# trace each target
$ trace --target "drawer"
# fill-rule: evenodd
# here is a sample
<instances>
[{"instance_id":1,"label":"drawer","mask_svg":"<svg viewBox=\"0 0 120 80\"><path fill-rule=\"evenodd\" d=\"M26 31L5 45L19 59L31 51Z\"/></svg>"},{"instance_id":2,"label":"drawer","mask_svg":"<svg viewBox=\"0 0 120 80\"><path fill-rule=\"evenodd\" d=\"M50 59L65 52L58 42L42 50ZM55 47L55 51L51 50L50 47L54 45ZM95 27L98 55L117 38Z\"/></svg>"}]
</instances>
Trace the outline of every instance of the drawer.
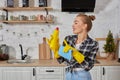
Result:
<instances>
[{"instance_id":1,"label":"drawer","mask_svg":"<svg viewBox=\"0 0 120 80\"><path fill-rule=\"evenodd\" d=\"M37 67L37 74L53 74L51 75L56 74L63 74L63 68L59 67Z\"/></svg>"}]
</instances>

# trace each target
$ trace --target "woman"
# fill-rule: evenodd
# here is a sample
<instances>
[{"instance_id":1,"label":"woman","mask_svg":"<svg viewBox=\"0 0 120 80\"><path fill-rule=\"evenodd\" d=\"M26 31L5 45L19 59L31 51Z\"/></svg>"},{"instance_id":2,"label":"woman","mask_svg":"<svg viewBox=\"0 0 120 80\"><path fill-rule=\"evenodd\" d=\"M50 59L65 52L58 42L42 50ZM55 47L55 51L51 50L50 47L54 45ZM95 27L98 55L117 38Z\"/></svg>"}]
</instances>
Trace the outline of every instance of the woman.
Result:
<instances>
[{"instance_id":1,"label":"woman","mask_svg":"<svg viewBox=\"0 0 120 80\"><path fill-rule=\"evenodd\" d=\"M91 29L92 27L92 20L96 19L95 18L94 16L88 16L84 14L78 14L75 19L72 27L73 31L73 33L76 35L70 35L65 37L65 39L68 44L76 49L85 56L85 58L83 62L79 63L74 59L74 56L70 61L62 57L60 57L57 59L60 63L65 62L67 64L66 71L66 80L91 80L91 76L89 70L92 69L93 65L94 66L96 54L98 50L98 43L89 37L88 33ZM64 43L63 45L65 45Z\"/></svg>"}]
</instances>

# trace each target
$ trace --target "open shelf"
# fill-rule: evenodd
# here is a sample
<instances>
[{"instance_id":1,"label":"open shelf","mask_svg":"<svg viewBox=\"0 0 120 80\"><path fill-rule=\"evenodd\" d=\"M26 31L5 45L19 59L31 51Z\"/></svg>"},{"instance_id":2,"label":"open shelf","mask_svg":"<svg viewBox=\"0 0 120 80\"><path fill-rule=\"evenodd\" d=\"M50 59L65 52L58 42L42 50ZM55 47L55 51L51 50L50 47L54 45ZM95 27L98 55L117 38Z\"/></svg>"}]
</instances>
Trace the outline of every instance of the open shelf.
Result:
<instances>
[{"instance_id":1,"label":"open shelf","mask_svg":"<svg viewBox=\"0 0 120 80\"><path fill-rule=\"evenodd\" d=\"M47 15L49 13L47 12L54 9L51 7L15 7L17 8L13 7L2 7L4 8L0 8L0 10L2 10L6 11L6 16L8 19L8 12L13 11L46 11ZM44 21L34 20L23 20L19 21L21 20L15 20L17 21L13 20L5 19L7 20L0 21L1 22L11 24L15 24L19 23L17 24L22 23L53 23L54 21L53 20L49 21L43 20Z\"/></svg>"},{"instance_id":2,"label":"open shelf","mask_svg":"<svg viewBox=\"0 0 120 80\"><path fill-rule=\"evenodd\" d=\"M53 8L51 7L15 7L17 8L11 7L7 7L5 8L0 8L1 9L9 11L26 11L27 9L27 11L40 10L45 10L45 9L49 10L53 10Z\"/></svg>"},{"instance_id":3,"label":"open shelf","mask_svg":"<svg viewBox=\"0 0 120 80\"><path fill-rule=\"evenodd\" d=\"M105 38L95 38L96 41L105 41L107 39ZM120 38L119 38L116 40L120 41Z\"/></svg>"},{"instance_id":4,"label":"open shelf","mask_svg":"<svg viewBox=\"0 0 120 80\"><path fill-rule=\"evenodd\" d=\"M0 22L12 24L23 23L53 23L53 21L35 21L30 20L26 21L0 21Z\"/></svg>"}]
</instances>

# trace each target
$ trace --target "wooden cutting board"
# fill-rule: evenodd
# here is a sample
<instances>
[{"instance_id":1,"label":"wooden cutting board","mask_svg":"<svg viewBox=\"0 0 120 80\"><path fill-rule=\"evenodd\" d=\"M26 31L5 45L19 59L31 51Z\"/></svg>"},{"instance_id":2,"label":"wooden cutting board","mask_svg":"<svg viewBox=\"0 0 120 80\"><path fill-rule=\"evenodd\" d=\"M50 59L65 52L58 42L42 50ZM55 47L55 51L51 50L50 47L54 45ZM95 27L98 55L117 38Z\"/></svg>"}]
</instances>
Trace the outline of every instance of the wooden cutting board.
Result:
<instances>
[{"instance_id":1,"label":"wooden cutting board","mask_svg":"<svg viewBox=\"0 0 120 80\"><path fill-rule=\"evenodd\" d=\"M39 59L51 59L51 51L49 46L46 41L46 40L45 36L43 39L43 43L41 44L39 44Z\"/></svg>"}]
</instances>

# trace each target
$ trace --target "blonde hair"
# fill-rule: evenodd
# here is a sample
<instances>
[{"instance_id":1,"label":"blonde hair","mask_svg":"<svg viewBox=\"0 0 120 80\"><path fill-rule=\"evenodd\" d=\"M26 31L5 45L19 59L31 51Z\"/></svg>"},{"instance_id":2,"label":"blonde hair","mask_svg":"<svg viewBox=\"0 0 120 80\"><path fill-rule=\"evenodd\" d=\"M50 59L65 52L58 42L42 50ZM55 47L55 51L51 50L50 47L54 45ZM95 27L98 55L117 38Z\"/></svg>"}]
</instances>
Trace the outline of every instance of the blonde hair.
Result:
<instances>
[{"instance_id":1,"label":"blonde hair","mask_svg":"<svg viewBox=\"0 0 120 80\"><path fill-rule=\"evenodd\" d=\"M75 17L82 17L82 20L84 24L87 24L87 31L89 32L91 30L92 26L92 21L95 20L95 16L93 15L88 15L90 16L83 14L79 13L81 14L79 14Z\"/></svg>"}]
</instances>

